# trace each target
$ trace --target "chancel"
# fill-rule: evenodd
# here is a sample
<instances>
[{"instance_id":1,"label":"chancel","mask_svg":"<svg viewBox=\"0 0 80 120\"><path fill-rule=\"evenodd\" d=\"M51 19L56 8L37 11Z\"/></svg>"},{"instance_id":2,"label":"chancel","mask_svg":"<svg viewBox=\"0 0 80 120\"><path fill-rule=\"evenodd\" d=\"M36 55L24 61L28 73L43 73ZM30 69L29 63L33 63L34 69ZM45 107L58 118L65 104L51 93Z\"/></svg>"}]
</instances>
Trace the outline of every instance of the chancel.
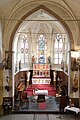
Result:
<instances>
[{"instance_id":1,"label":"chancel","mask_svg":"<svg viewBox=\"0 0 80 120\"><path fill-rule=\"evenodd\" d=\"M80 1L78 0L78 2L69 0L39 0L41 1L33 0L35 1L29 0L4 0L0 1L0 113L1 115L9 113L30 113L35 112L33 113L40 112L49 112L64 113L64 109L68 106L70 107L69 102L65 99L68 98L72 100L75 108L80 108L80 17L79 19L80 13ZM3 104L3 103L5 103L5 108ZM11 104L8 105L9 101ZM22 99L22 95L24 99Z\"/></svg>"}]
</instances>

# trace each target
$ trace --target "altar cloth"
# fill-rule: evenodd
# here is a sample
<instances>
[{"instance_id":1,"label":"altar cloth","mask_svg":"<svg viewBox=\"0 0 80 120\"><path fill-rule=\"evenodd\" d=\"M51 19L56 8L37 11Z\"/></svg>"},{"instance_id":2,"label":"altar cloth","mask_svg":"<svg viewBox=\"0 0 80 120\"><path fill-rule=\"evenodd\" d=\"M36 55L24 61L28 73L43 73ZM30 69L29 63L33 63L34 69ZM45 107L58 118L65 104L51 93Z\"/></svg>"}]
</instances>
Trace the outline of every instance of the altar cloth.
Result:
<instances>
[{"instance_id":1,"label":"altar cloth","mask_svg":"<svg viewBox=\"0 0 80 120\"><path fill-rule=\"evenodd\" d=\"M35 90L35 94L40 95L48 95L48 90Z\"/></svg>"}]
</instances>

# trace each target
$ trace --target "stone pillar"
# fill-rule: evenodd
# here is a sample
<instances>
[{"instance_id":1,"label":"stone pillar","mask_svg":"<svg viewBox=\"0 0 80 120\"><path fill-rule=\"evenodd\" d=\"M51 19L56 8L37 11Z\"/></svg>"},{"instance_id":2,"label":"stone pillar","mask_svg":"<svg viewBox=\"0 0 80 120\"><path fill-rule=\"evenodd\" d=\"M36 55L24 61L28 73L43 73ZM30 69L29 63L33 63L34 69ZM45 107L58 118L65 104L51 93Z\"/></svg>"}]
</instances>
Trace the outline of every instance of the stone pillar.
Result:
<instances>
[{"instance_id":1,"label":"stone pillar","mask_svg":"<svg viewBox=\"0 0 80 120\"><path fill-rule=\"evenodd\" d=\"M2 105L3 101L3 95L2 86L2 82L3 84L2 80L3 74L2 76L3 71L2 68L2 64L0 64L0 115L4 114L3 113Z\"/></svg>"},{"instance_id":2,"label":"stone pillar","mask_svg":"<svg viewBox=\"0 0 80 120\"><path fill-rule=\"evenodd\" d=\"M79 109L80 107L80 65L79 67Z\"/></svg>"},{"instance_id":3,"label":"stone pillar","mask_svg":"<svg viewBox=\"0 0 80 120\"><path fill-rule=\"evenodd\" d=\"M71 71L71 62L70 62L68 66L68 75L69 73L68 80L68 96L70 96L71 92L71 88L70 90L71 86L71 74L72 76ZM69 61L71 61L71 56L71 52L68 52L69 57Z\"/></svg>"}]
</instances>

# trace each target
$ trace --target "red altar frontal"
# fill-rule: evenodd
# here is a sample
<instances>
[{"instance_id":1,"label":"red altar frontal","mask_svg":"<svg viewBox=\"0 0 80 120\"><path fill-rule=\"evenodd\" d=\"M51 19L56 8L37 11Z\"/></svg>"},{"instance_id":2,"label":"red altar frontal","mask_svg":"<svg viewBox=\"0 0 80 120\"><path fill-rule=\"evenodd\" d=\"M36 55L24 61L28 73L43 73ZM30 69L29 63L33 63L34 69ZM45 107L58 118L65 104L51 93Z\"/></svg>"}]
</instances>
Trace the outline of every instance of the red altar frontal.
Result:
<instances>
[{"instance_id":1,"label":"red altar frontal","mask_svg":"<svg viewBox=\"0 0 80 120\"><path fill-rule=\"evenodd\" d=\"M50 64L33 64L33 71L32 84L50 84L51 79L50 78Z\"/></svg>"}]
</instances>

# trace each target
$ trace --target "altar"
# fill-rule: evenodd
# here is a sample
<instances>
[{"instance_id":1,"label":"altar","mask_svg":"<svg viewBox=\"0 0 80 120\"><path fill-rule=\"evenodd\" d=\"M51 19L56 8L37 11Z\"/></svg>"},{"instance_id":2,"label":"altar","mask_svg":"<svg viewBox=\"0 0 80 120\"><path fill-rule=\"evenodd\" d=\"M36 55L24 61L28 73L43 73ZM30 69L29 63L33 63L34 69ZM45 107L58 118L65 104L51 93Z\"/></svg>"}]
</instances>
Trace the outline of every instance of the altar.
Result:
<instances>
[{"instance_id":1,"label":"altar","mask_svg":"<svg viewBox=\"0 0 80 120\"><path fill-rule=\"evenodd\" d=\"M51 80L50 75L50 64L33 64L33 73L32 80L32 84L50 84Z\"/></svg>"},{"instance_id":2,"label":"altar","mask_svg":"<svg viewBox=\"0 0 80 120\"><path fill-rule=\"evenodd\" d=\"M32 84L50 84L51 80L50 78L40 77L33 77L32 80Z\"/></svg>"},{"instance_id":3,"label":"altar","mask_svg":"<svg viewBox=\"0 0 80 120\"><path fill-rule=\"evenodd\" d=\"M44 95L48 96L48 90L35 90L35 94L38 95Z\"/></svg>"}]
</instances>

